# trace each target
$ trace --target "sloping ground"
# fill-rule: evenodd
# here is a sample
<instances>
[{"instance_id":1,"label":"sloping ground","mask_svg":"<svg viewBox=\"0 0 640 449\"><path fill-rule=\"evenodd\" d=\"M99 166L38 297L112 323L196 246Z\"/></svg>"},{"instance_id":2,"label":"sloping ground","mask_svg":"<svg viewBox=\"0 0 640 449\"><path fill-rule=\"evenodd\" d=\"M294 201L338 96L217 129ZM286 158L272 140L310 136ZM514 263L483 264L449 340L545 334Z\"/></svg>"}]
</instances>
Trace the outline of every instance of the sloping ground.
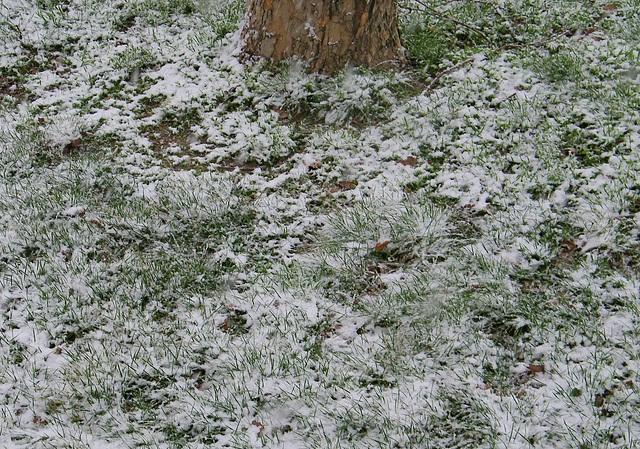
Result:
<instances>
[{"instance_id":1,"label":"sloping ground","mask_svg":"<svg viewBox=\"0 0 640 449\"><path fill-rule=\"evenodd\" d=\"M637 0L603 3L523 1L515 2L402 3L408 53L418 68L398 74L349 69L332 79L306 75L294 65L272 72L240 66L234 57L233 34L242 13L239 3L178 0L114 1L3 0L0 10L0 348L0 448L396 447L401 448L485 447L632 448L640 441L639 231L640 227L640 5Z\"/></svg>"}]
</instances>

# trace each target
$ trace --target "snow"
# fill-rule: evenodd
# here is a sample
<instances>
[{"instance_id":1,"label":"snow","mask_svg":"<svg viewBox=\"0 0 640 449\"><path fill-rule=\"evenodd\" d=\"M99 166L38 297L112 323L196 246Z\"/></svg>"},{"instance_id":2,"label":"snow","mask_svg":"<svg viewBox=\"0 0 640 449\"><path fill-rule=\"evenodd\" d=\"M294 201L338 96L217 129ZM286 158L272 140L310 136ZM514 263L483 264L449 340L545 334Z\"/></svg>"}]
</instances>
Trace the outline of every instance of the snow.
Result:
<instances>
[{"instance_id":1,"label":"snow","mask_svg":"<svg viewBox=\"0 0 640 449\"><path fill-rule=\"evenodd\" d=\"M211 23L230 1L197 2L197 14L180 14L183 2L40 2L5 0L0 7L0 330L0 447L9 449L51 447L393 447L577 447L586 442L596 447L631 447L640 439L638 377L640 282L638 271L640 133L637 50L623 31L630 19L622 5L603 22L596 38L586 32L551 43L494 52L474 48L471 61L443 77L433 91L425 92L411 73L386 74L350 69L332 79L306 74L297 66L272 75L258 67L246 68L237 60L238 33L211 42ZM555 56L568 54L583 76L553 82L549 71ZM571 1L548 5L560 17L577 14ZM128 13L135 19L123 29ZM506 12L507 2L493 2Z\"/></svg>"}]
</instances>

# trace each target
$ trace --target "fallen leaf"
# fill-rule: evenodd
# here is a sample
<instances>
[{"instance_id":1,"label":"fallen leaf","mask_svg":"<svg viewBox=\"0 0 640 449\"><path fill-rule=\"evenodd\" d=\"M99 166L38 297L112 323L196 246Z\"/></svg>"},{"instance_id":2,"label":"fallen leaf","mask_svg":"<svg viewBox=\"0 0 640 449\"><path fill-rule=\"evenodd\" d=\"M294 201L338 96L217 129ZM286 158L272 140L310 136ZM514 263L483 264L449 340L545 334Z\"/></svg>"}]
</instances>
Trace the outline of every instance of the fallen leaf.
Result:
<instances>
[{"instance_id":1,"label":"fallen leaf","mask_svg":"<svg viewBox=\"0 0 640 449\"><path fill-rule=\"evenodd\" d=\"M528 370L533 373L545 373L546 371L545 367L543 365L539 365L531 364L529 365L528 366Z\"/></svg>"},{"instance_id":2,"label":"fallen leaf","mask_svg":"<svg viewBox=\"0 0 640 449\"><path fill-rule=\"evenodd\" d=\"M603 396L599 395L595 397L595 404L597 407L601 407L603 406L605 401Z\"/></svg>"},{"instance_id":3,"label":"fallen leaf","mask_svg":"<svg viewBox=\"0 0 640 449\"><path fill-rule=\"evenodd\" d=\"M230 318L226 318L220 325L219 327L223 332L227 332L229 329L231 324L231 320Z\"/></svg>"},{"instance_id":4,"label":"fallen leaf","mask_svg":"<svg viewBox=\"0 0 640 449\"><path fill-rule=\"evenodd\" d=\"M605 407L601 409L601 415L609 418L615 415L615 412Z\"/></svg>"},{"instance_id":5,"label":"fallen leaf","mask_svg":"<svg viewBox=\"0 0 640 449\"><path fill-rule=\"evenodd\" d=\"M254 420L250 423L254 426L258 427L260 429L260 433L262 433L264 430L264 425L256 420Z\"/></svg>"},{"instance_id":6,"label":"fallen leaf","mask_svg":"<svg viewBox=\"0 0 640 449\"><path fill-rule=\"evenodd\" d=\"M99 221L94 219L91 219L87 221L92 224L101 229L104 229L104 225L102 225Z\"/></svg>"},{"instance_id":7,"label":"fallen leaf","mask_svg":"<svg viewBox=\"0 0 640 449\"><path fill-rule=\"evenodd\" d=\"M417 158L413 156L410 156L403 160L399 160L398 163L404 166L417 166L418 164L418 160Z\"/></svg>"},{"instance_id":8,"label":"fallen leaf","mask_svg":"<svg viewBox=\"0 0 640 449\"><path fill-rule=\"evenodd\" d=\"M383 241L380 241L375 245L374 250L378 252L380 252L384 250L391 242L387 240Z\"/></svg>"},{"instance_id":9,"label":"fallen leaf","mask_svg":"<svg viewBox=\"0 0 640 449\"><path fill-rule=\"evenodd\" d=\"M570 240L562 240L564 241L560 242L560 246L568 251L573 251L577 249L578 247L578 245L574 242Z\"/></svg>"},{"instance_id":10,"label":"fallen leaf","mask_svg":"<svg viewBox=\"0 0 640 449\"><path fill-rule=\"evenodd\" d=\"M293 430L292 426L287 424L287 425L282 426L273 428L273 434L284 434L292 431Z\"/></svg>"},{"instance_id":11,"label":"fallen leaf","mask_svg":"<svg viewBox=\"0 0 640 449\"><path fill-rule=\"evenodd\" d=\"M281 119L286 119L290 118L290 114L289 113L278 108L274 108L273 110L278 114Z\"/></svg>"},{"instance_id":12,"label":"fallen leaf","mask_svg":"<svg viewBox=\"0 0 640 449\"><path fill-rule=\"evenodd\" d=\"M342 189L349 190L354 189L357 185L357 183L353 181L340 181L342 182L338 182L338 186L342 188Z\"/></svg>"},{"instance_id":13,"label":"fallen leaf","mask_svg":"<svg viewBox=\"0 0 640 449\"><path fill-rule=\"evenodd\" d=\"M618 6L615 4L614 4L603 5L602 9L606 11L613 11L617 10Z\"/></svg>"},{"instance_id":14,"label":"fallen leaf","mask_svg":"<svg viewBox=\"0 0 640 449\"><path fill-rule=\"evenodd\" d=\"M82 139L75 139L71 141L70 144L72 147L77 148L82 144Z\"/></svg>"}]
</instances>

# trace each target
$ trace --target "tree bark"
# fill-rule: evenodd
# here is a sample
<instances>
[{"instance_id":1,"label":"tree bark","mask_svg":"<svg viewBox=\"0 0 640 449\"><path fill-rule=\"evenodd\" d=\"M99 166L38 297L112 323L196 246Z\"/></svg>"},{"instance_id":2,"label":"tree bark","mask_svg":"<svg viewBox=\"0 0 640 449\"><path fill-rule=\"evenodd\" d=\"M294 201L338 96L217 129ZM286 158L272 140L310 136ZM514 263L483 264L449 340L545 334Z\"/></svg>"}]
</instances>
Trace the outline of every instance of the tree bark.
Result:
<instances>
[{"instance_id":1,"label":"tree bark","mask_svg":"<svg viewBox=\"0 0 640 449\"><path fill-rule=\"evenodd\" d=\"M275 63L291 58L297 58L307 63L309 71L331 74L349 64L380 68L400 67L405 62L403 49L398 26L395 0L247 0L247 15L242 33L243 51L246 56L259 56Z\"/></svg>"}]
</instances>

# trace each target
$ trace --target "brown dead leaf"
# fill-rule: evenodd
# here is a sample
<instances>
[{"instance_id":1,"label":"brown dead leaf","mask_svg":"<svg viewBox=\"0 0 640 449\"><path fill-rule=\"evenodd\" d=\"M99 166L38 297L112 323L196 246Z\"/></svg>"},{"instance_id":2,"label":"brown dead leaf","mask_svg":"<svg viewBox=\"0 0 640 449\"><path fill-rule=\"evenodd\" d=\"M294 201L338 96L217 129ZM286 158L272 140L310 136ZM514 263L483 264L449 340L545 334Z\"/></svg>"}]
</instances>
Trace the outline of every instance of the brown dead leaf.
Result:
<instances>
[{"instance_id":1,"label":"brown dead leaf","mask_svg":"<svg viewBox=\"0 0 640 449\"><path fill-rule=\"evenodd\" d=\"M93 219L91 219L87 221L92 224L101 229L104 229L104 225L102 225L102 223L97 220Z\"/></svg>"},{"instance_id":2,"label":"brown dead leaf","mask_svg":"<svg viewBox=\"0 0 640 449\"><path fill-rule=\"evenodd\" d=\"M384 250L391 242L388 240L384 240L386 241L380 241L377 243L376 244L374 248L375 251L380 252Z\"/></svg>"},{"instance_id":3,"label":"brown dead leaf","mask_svg":"<svg viewBox=\"0 0 640 449\"><path fill-rule=\"evenodd\" d=\"M399 160L398 163L404 166L417 166L418 164L419 163L417 158L413 156L410 156L403 160Z\"/></svg>"},{"instance_id":4,"label":"brown dead leaf","mask_svg":"<svg viewBox=\"0 0 640 449\"><path fill-rule=\"evenodd\" d=\"M231 320L230 318L226 318L219 326L220 329L224 332L230 331L229 330L231 324Z\"/></svg>"},{"instance_id":5,"label":"brown dead leaf","mask_svg":"<svg viewBox=\"0 0 640 449\"><path fill-rule=\"evenodd\" d=\"M601 416L609 418L615 415L615 412L606 407L605 407L600 410Z\"/></svg>"},{"instance_id":6,"label":"brown dead leaf","mask_svg":"<svg viewBox=\"0 0 640 449\"><path fill-rule=\"evenodd\" d=\"M338 186L342 188L342 189L349 190L354 189L357 185L357 183L353 181L340 181L342 182L338 182Z\"/></svg>"},{"instance_id":7,"label":"brown dead leaf","mask_svg":"<svg viewBox=\"0 0 640 449\"><path fill-rule=\"evenodd\" d=\"M570 240L565 240L560 243L560 249L557 256L556 263L561 266L570 266L574 261L575 255L579 249L577 244Z\"/></svg>"},{"instance_id":8,"label":"brown dead leaf","mask_svg":"<svg viewBox=\"0 0 640 449\"><path fill-rule=\"evenodd\" d=\"M276 109L273 110L278 113L278 114L281 119L288 119L290 118L290 114L288 112L280 110L276 108Z\"/></svg>"},{"instance_id":9,"label":"brown dead leaf","mask_svg":"<svg viewBox=\"0 0 640 449\"><path fill-rule=\"evenodd\" d=\"M256 420L254 420L250 423L254 426L258 427L260 429L260 433L262 433L264 430L264 425Z\"/></svg>"},{"instance_id":10,"label":"brown dead leaf","mask_svg":"<svg viewBox=\"0 0 640 449\"><path fill-rule=\"evenodd\" d=\"M595 405L598 407L602 407L604 404L605 400L603 396L599 395L595 397Z\"/></svg>"},{"instance_id":11,"label":"brown dead leaf","mask_svg":"<svg viewBox=\"0 0 640 449\"><path fill-rule=\"evenodd\" d=\"M546 366L542 365L529 364L528 367L527 367L530 372L535 373L545 373L546 371L545 367Z\"/></svg>"},{"instance_id":12,"label":"brown dead leaf","mask_svg":"<svg viewBox=\"0 0 640 449\"><path fill-rule=\"evenodd\" d=\"M609 5L605 5L601 8L605 11L613 11L617 10L618 6L615 4L607 4Z\"/></svg>"},{"instance_id":13,"label":"brown dead leaf","mask_svg":"<svg viewBox=\"0 0 640 449\"><path fill-rule=\"evenodd\" d=\"M70 144L73 148L77 148L81 146L82 142L82 139L75 139L71 141Z\"/></svg>"},{"instance_id":14,"label":"brown dead leaf","mask_svg":"<svg viewBox=\"0 0 640 449\"><path fill-rule=\"evenodd\" d=\"M575 251L578 247L578 245L574 242L570 240L565 240L561 242L560 241L560 246L566 250L570 252L571 252Z\"/></svg>"},{"instance_id":15,"label":"brown dead leaf","mask_svg":"<svg viewBox=\"0 0 640 449\"><path fill-rule=\"evenodd\" d=\"M43 426L48 424L48 422L44 419L41 417L36 415L36 416L33 417L32 422L35 424L43 425Z\"/></svg>"}]
</instances>

